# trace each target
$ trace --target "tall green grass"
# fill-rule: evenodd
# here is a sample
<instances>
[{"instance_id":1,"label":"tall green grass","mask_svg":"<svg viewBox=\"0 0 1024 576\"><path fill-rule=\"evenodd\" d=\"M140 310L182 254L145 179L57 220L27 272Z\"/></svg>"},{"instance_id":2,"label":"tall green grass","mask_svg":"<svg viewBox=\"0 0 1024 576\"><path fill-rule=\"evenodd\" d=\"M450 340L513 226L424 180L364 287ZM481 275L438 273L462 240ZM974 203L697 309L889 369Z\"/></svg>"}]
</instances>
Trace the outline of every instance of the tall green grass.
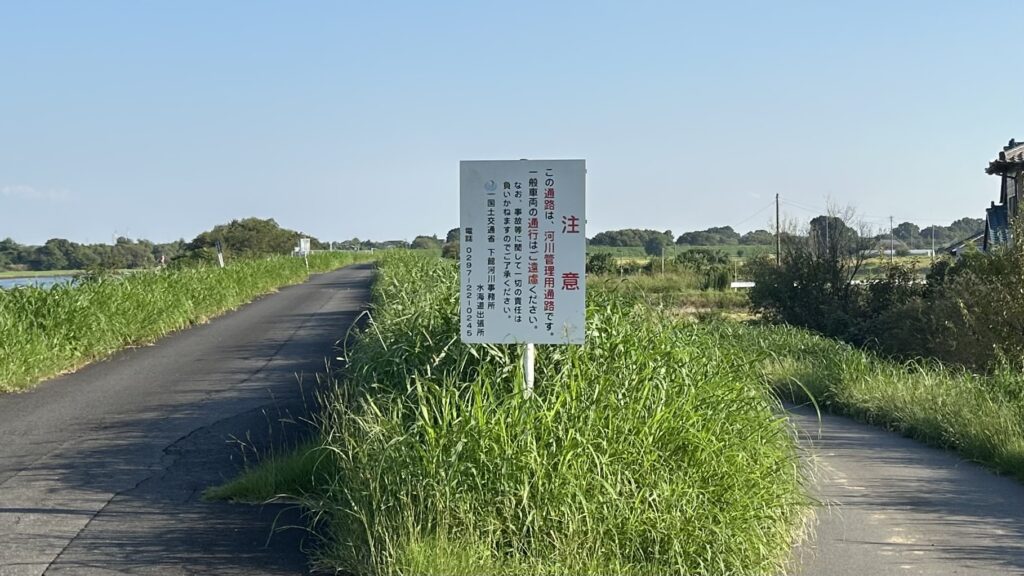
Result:
<instances>
[{"instance_id":1,"label":"tall green grass","mask_svg":"<svg viewBox=\"0 0 1024 576\"><path fill-rule=\"evenodd\" d=\"M13 278L26 278L52 276L60 276L76 274L82 272L79 270L20 270L0 270L0 279Z\"/></svg>"},{"instance_id":2,"label":"tall green grass","mask_svg":"<svg viewBox=\"0 0 1024 576\"><path fill-rule=\"evenodd\" d=\"M588 288L617 293L625 298L636 299L656 308L667 308L698 312L727 311L737 312L749 310L749 300L745 292L729 289L724 291L701 289L701 278L695 273L684 270L664 274L636 275L627 276L588 274Z\"/></svg>"},{"instance_id":3,"label":"tall green grass","mask_svg":"<svg viewBox=\"0 0 1024 576\"><path fill-rule=\"evenodd\" d=\"M587 247L587 254L594 254L605 253L610 254L617 258L634 258L645 259L649 257L643 247L632 247L606 246L589 244Z\"/></svg>"},{"instance_id":4,"label":"tall green grass","mask_svg":"<svg viewBox=\"0 0 1024 576\"><path fill-rule=\"evenodd\" d=\"M1024 375L1018 365L1006 364L989 374L981 374L927 360L895 362L802 329L783 326L748 326L736 324L720 324L715 329L731 335L721 340L735 354L757 357L767 383L776 388L784 398L798 402L814 401L825 409L886 427L935 446L955 450L965 457L1024 481Z\"/></svg>"},{"instance_id":5,"label":"tall green grass","mask_svg":"<svg viewBox=\"0 0 1024 576\"><path fill-rule=\"evenodd\" d=\"M753 245L713 245L705 246L677 245L673 244L665 247L666 257L672 258L677 254L688 250L701 249L724 253L737 258L741 252L747 258L762 254L770 253L774 250L774 246ZM588 244L587 249L587 254L608 253L618 258L624 258L647 259L651 258L643 247L617 247Z\"/></svg>"},{"instance_id":6,"label":"tall green grass","mask_svg":"<svg viewBox=\"0 0 1024 576\"><path fill-rule=\"evenodd\" d=\"M80 283L58 285L51 288L23 287L0 291L0 391L12 391L24 388L44 378L73 369L127 346L151 341L169 332L183 328L234 308L278 287L303 281L308 275L302 258L277 257L268 259L235 262L223 269L213 267L159 270L100 278ZM311 272L330 270L366 257L355 253L328 253L309 256Z\"/></svg>"},{"instance_id":7,"label":"tall green grass","mask_svg":"<svg viewBox=\"0 0 1024 576\"><path fill-rule=\"evenodd\" d=\"M315 487L270 485L299 497L326 536L316 561L323 568L358 574L767 574L782 570L807 505L793 435L776 401L746 360L725 354L716 334L703 332L600 289L589 292L587 344L583 347L539 347L536 394L527 400L520 392L519 350L506 346L465 346L458 338L457 270L453 263L399 253L381 259L370 320L349 354L349 367L319 416L321 437L313 470L306 458L291 459L315 481Z\"/></svg>"}]
</instances>

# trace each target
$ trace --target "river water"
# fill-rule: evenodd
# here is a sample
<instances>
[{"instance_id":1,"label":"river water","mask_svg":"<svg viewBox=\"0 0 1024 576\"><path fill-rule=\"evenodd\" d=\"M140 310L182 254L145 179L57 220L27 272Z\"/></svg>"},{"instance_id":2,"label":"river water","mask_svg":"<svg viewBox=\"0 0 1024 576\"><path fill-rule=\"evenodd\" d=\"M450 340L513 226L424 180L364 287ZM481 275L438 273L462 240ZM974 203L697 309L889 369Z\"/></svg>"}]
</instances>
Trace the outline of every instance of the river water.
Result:
<instances>
[{"instance_id":1,"label":"river water","mask_svg":"<svg viewBox=\"0 0 1024 576\"><path fill-rule=\"evenodd\" d=\"M73 276L65 275L57 276L42 276L14 278L0 278L0 289L8 289L20 286L36 286L46 288L58 283L64 283L73 281Z\"/></svg>"}]
</instances>

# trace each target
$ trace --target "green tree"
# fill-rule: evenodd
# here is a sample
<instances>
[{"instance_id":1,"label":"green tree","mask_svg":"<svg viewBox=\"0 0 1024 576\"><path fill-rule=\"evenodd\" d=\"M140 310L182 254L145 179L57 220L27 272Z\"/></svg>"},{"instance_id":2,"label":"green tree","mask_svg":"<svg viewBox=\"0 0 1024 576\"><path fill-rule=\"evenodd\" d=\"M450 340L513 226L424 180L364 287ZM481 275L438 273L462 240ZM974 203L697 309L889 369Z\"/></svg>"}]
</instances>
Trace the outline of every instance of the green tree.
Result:
<instances>
[{"instance_id":1,"label":"green tree","mask_svg":"<svg viewBox=\"0 0 1024 576\"><path fill-rule=\"evenodd\" d=\"M86 245L74 244L69 259L70 267L79 270L86 270L96 268L100 263L101 259L94 248Z\"/></svg>"},{"instance_id":2,"label":"green tree","mask_svg":"<svg viewBox=\"0 0 1024 576\"><path fill-rule=\"evenodd\" d=\"M460 243L458 239L447 242L442 246L442 257L457 260L460 258Z\"/></svg>"},{"instance_id":3,"label":"green tree","mask_svg":"<svg viewBox=\"0 0 1024 576\"><path fill-rule=\"evenodd\" d=\"M606 274L613 273L616 269L615 258L609 253L606 252L602 253L596 253L588 254L586 261L586 270L588 273L601 274Z\"/></svg>"},{"instance_id":4,"label":"green tree","mask_svg":"<svg viewBox=\"0 0 1024 576\"><path fill-rule=\"evenodd\" d=\"M983 219L977 218L965 218L954 221L948 228L951 235L957 240L961 240L970 237L983 231L985 223Z\"/></svg>"},{"instance_id":5,"label":"green tree","mask_svg":"<svg viewBox=\"0 0 1024 576\"><path fill-rule=\"evenodd\" d=\"M817 253L823 255L832 260L837 260L844 257L850 257L854 254L844 252L848 250L853 250L862 244L858 240L858 233L846 224L842 218L834 215L820 215L810 220L808 237L809 247Z\"/></svg>"},{"instance_id":6,"label":"green tree","mask_svg":"<svg viewBox=\"0 0 1024 576\"><path fill-rule=\"evenodd\" d=\"M168 261L176 257L184 252L187 244L183 238L172 242L153 245L152 252L155 261L159 262L162 255L167 261Z\"/></svg>"},{"instance_id":7,"label":"green tree","mask_svg":"<svg viewBox=\"0 0 1024 576\"><path fill-rule=\"evenodd\" d=\"M920 229L916 224L909 222L902 222L893 229L893 236L911 248L918 246L920 241Z\"/></svg>"},{"instance_id":8,"label":"green tree","mask_svg":"<svg viewBox=\"0 0 1024 576\"><path fill-rule=\"evenodd\" d=\"M712 227L705 230L689 232L683 234L676 240L676 244L683 245L701 246L732 245L740 243L741 236L730 226L724 226L722 227Z\"/></svg>"},{"instance_id":9,"label":"green tree","mask_svg":"<svg viewBox=\"0 0 1024 576\"><path fill-rule=\"evenodd\" d=\"M420 235L415 237L410 246L413 249L440 249L443 245L436 235L428 236Z\"/></svg>"},{"instance_id":10,"label":"green tree","mask_svg":"<svg viewBox=\"0 0 1024 576\"><path fill-rule=\"evenodd\" d=\"M775 235L767 230L758 229L747 233L742 236L739 241L740 244L749 245L773 245L775 242Z\"/></svg>"},{"instance_id":11,"label":"green tree","mask_svg":"<svg viewBox=\"0 0 1024 576\"><path fill-rule=\"evenodd\" d=\"M728 255L719 251L699 248L686 250L676 256L676 261L680 264L697 271L705 271L713 267L728 265L730 262Z\"/></svg>"},{"instance_id":12,"label":"green tree","mask_svg":"<svg viewBox=\"0 0 1024 576\"><path fill-rule=\"evenodd\" d=\"M676 264L695 273L700 280L700 288L706 290L710 289L723 290L728 287L731 277L730 257L721 251L702 248L694 248L682 252L675 257Z\"/></svg>"},{"instance_id":13,"label":"green tree","mask_svg":"<svg viewBox=\"0 0 1024 576\"><path fill-rule=\"evenodd\" d=\"M71 251L71 244L68 240L55 238L49 240L42 246L37 248L32 259L32 268L36 270L50 270L67 269L69 265L68 255Z\"/></svg>"},{"instance_id":14,"label":"green tree","mask_svg":"<svg viewBox=\"0 0 1024 576\"><path fill-rule=\"evenodd\" d=\"M791 232L782 236L782 265L778 266L772 258L764 257L753 260L747 270L756 284L749 294L751 303L767 317L839 337L849 337L857 327L862 313L861 290L852 281L862 266L873 240L860 234L850 224L853 220L853 213L849 210L842 216L819 216L813 220L806 235L799 235Z\"/></svg>"},{"instance_id":15,"label":"green tree","mask_svg":"<svg viewBox=\"0 0 1024 576\"><path fill-rule=\"evenodd\" d=\"M337 243L337 247L342 250L358 250L362 249L362 241L356 237L351 239Z\"/></svg>"},{"instance_id":16,"label":"green tree","mask_svg":"<svg viewBox=\"0 0 1024 576\"><path fill-rule=\"evenodd\" d=\"M589 243L596 246L645 247L650 238L662 236L666 237L668 243L672 242L673 233L669 230L663 232L647 229L624 229L620 230L612 230L599 233L590 239Z\"/></svg>"},{"instance_id":17,"label":"green tree","mask_svg":"<svg viewBox=\"0 0 1024 576\"><path fill-rule=\"evenodd\" d=\"M649 236L645 241L644 248L645 253L651 256L662 256L665 248L671 241L670 237L661 234Z\"/></svg>"},{"instance_id":18,"label":"green tree","mask_svg":"<svg viewBox=\"0 0 1024 576\"><path fill-rule=\"evenodd\" d=\"M273 219L248 218L241 220L234 220L227 224L215 226L212 230L200 234L186 246L190 252L214 248L217 241L221 241L226 253L237 256L252 256L270 254L287 254L291 253L301 237L310 237L311 241L320 242L314 238L296 231L280 227Z\"/></svg>"},{"instance_id":19,"label":"green tree","mask_svg":"<svg viewBox=\"0 0 1024 576\"><path fill-rule=\"evenodd\" d=\"M139 269L151 267L155 265L155 261L152 252L152 246L147 243L136 243L129 242L125 243L119 243L114 247L114 251L119 261L124 262L122 267L130 269Z\"/></svg>"},{"instance_id":20,"label":"green tree","mask_svg":"<svg viewBox=\"0 0 1024 576\"><path fill-rule=\"evenodd\" d=\"M937 249L955 240L946 227L933 225L920 230L919 235L919 245L931 247L933 237Z\"/></svg>"},{"instance_id":21,"label":"green tree","mask_svg":"<svg viewBox=\"0 0 1024 576\"><path fill-rule=\"evenodd\" d=\"M0 241L0 262L6 267L21 263L21 256L25 248L9 237Z\"/></svg>"},{"instance_id":22,"label":"green tree","mask_svg":"<svg viewBox=\"0 0 1024 576\"><path fill-rule=\"evenodd\" d=\"M458 260L460 257L460 240L461 228L454 228L447 231L445 242L442 248L442 257Z\"/></svg>"}]
</instances>

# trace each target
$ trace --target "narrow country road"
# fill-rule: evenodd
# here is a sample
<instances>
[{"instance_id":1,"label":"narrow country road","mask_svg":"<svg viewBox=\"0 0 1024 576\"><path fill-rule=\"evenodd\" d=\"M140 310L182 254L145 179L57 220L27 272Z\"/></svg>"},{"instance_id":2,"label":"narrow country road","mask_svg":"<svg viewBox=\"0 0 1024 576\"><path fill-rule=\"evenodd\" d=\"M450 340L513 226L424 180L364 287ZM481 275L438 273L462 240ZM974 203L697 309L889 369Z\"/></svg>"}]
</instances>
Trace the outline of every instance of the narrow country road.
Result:
<instances>
[{"instance_id":1,"label":"narrow country road","mask_svg":"<svg viewBox=\"0 0 1024 576\"><path fill-rule=\"evenodd\" d=\"M308 283L285 288L209 323L171 335L152 346L130 349L71 375L56 378L27 393L0 396L0 575L229 574L305 574L305 556L298 550L306 532L298 528L277 533L267 542L273 526L297 522L296 511L278 506L253 507L200 501L201 491L235 475L241 464L239 441L264 446L298 434L302 425L287 423L302 417L317 373L368 300L372 266L360 265L313 277Z\"/></svg>"},{"instance_id":2,"label":"narrow country road","mask_svg":"<svg viewBox=\"0 0 1024 576\"><path fill-rule=\"evenodd\" d=\"M790 409L790 419L797 425L816 472L816 496L822 501L812 539L797 551L793 574L813 576L928 575L957 575L966 576L1024 574L1024 486L1011 479L998 476L949 452L935 449L881 429L836 416L824 415L820 424L813 409L803 407Z\"/></svg>"}]
</instances>

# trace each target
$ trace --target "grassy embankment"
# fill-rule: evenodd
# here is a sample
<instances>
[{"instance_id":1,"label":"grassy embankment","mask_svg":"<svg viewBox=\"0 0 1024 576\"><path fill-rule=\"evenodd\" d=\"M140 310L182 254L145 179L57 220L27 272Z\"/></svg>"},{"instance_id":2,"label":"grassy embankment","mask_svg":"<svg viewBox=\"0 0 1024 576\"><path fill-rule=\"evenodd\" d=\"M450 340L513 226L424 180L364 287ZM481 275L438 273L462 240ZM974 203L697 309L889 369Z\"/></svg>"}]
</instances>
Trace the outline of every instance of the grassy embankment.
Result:
<instances>
[{"instance_id":1,"label":"grassy embankment","mask_svg":"<svg viewBox=\"0 0 1024 576\"><path fill-rule=\"evenodd\" d=\"M371 320L350 352L350 365L319 418L320 441L296 455L277 458L236 482L212 491L211 496L257 501L289 493L307 507L327 539L316 560L322 567L360 574L761 574L780 572L800 531L807 505L793 436L777 402L752 368L751 356L725 355L719 333L678 321L596 286L589 292L587 345L583 347L539 347L536 396L525 400L519 390L519 350L508 346L464 346L458 338L457 277L453 262L391 254L381 261Z\"/></svg>"},{"instance_id":2,"label":"grassy embankment","mask_svg":"<svg viewBox=\"0 0 1024 576\"><path fill-rule=\"evenodd\" d=\"M168 333L206 320L283 286L304 281L308 275L302 258L277 257L269 259L233 262L226 268L202 268L138 272L120 277L105 278L76 285L59 285L49 289L26 287L0 291L0 392L20 390L50 376L74 369L127 346L150 342ZM327 271L366 257L353 253L329 253L310 256L310 271Z\"/></svg>"},{"instance_id":3,"label":"grassy embankment","mask_svg":"<svg viewBox=\"0 0 1024 576\"><path fill-rule=\"evenodd\" d=\"M53 276L70 276L78 274L82 272L81 270L53 270L31 271L24 271L10 270L8 271L0 271L0 279L17 278L27 278Z\"/></svg>"},{"instance_id":4,"label":"grassy embankment","mask_svg":"<svg viewBox=\"0 0 1024 576\"><path fill-rule=\"evenodd\" d=\"M701 288L702 279L698 274L684 270L677 270L663 274L639 274L620 276L612 274L604 275L588 275L588 286L603 291L619 293L632 297L639 296L643 302L651 306L702 318L715 317L723 314L740 316L748 314L749 303L746 293L740 290L728 289L724 290L709 290Z\"/></svg>"},{"instance_id":5,"label":"grassy embankment","mask_svg":"<svg viewBox=\"0 0 1024 576\"><path fill-rule=\"evenodd\" d=\"M828 410L889 428L932 445L955 450L968 459L1024 481L1024 377L1019 368L1003 367L985 376L923 359L903 363L892 361L801 329L781 326L769 327L733 324L730 330L734 336L723 339L737 348L766 351L763 368L767 381L775 386L783 398L799 402L813 400Z\"/></svg>"},{"instance_id":6,"label":"grassy embankment","mask_svg":"<svg viewBox=\"0 0 1024 576\"><path fill-rule=\"evenodd\" d=\"M893 264L913 270L916 275L923 279L931 269L934 259L928 256L897 256L891 259L886 256L876 256L865 260L857 275L857 280L871 280L884 278Z\"/></svg>"},{"instance_id":7,"label":"grassy embankment","mask_svg":"<svg viewBox=\"0 0 1024 576\"><path fill-rule=\"evenodd\" d=\"M749 259L763 255L774 255L776 247L759 245L728 245L706 246L672 245L665 248L665 260L669 262L684 252L691 250L705 250L726 255L739 268ZM919 276L924 277L930 269L934 259L929 256L897 256L892 260L887 256L874 256L867 258L857 276L858 281L883 278L892 262L913 269ZM657 275L660 258L647 255L642 247L615 247L591 245L587 247L587 254L610 254L622 265L643 266L654 261L654 270Z\"/></svg>"},{"instance_id":8,"label":"grassy embankment","mask_svg":"<svg viewBox=\"0 0 1024 576\"><path fill-rule=\"evenodd\" d=\"M731 322L714 322L701 326L702 330L715 331L724 354L753 359L764 383L776 389L781 398L797 402L814 402L828 411L849 416L888 428L932 445L954 450L969 459L1024 482L1024 376L1018 359L1016 365L1005 365L983 374L925 359L903 362L891 360L800 328ZM670 312L678 311L681 306L672 299L651 298L650 293L657 294L658 276L620 283L623 290L632 290L634 297ZM654 291L646 284L655 284Z\"/></svg>"},{"instance_id":9,"label":"grassy embankment","mask_svg":"<svg viewBox=\"0 0 1024 576\"><path fill-rule=\"evenodd\" d=\"M733 245L717 245L705 246L677 245L673 244L665 247L666 258L673 258L684 251L698 249L724 253L733 258L750 257L760 254L774 253L774 246L731 244ZM595 245L587 245L587 254L608 253L618 258L646 260L650 257L642 247L633 246L629 247L618 247Z\"/></svg>"}]
</instances>

